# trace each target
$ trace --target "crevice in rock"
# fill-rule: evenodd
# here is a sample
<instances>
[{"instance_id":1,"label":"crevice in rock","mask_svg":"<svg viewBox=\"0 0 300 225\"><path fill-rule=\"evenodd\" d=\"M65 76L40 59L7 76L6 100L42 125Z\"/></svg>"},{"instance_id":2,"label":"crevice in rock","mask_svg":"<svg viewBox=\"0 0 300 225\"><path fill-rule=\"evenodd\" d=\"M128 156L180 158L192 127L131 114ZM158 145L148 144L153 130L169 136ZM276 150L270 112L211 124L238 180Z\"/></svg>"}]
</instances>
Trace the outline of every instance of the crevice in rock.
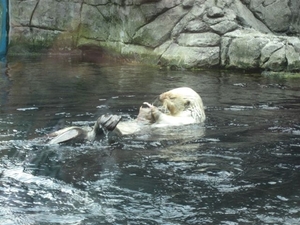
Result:
<instances>
[{"instance_id":1,"label":"crevice in rock","mask_svg":"<svg viewBox=\"0 0 300 225\"><path fill-rule=\"evenodd\" d=\"M270 57L268 57L265 61L260 64L262 66L259 66L266 69L266 67L267 63L270 61L271 57L279 51L283 48L285 48L284 55L284 61L283 59L282 63L280 67L282 68L277 67L279 68L267 68L267 69L277 71L281 70L279 71L281 71L286 69L288 64L288 60L286 54L286 49L284 45L283 47L279 48L271 53L270 56Z\"/></svg>"},{"instance_id":2,"label":"crevice in rock","mask_svg":"<svg viewBox=\"0 0 300 225\"><path fill-rule=\"evenodd\" d=\"M30 17L29 25L31 33L32 32L32 28L31 30L32 24L32 20L35 12L37 8L40 1L41 0L38 0L34 8Z\"/></svg>"},{"instance_id":3,"label":"crevice in rock","mask_svg":"<svg viewBox=\"0 0 300 225\"><path fill-rule=\"evenodd\" d=\"M32 31L33 28L43 30L53 31L62 32L66 32L66 30L54 28L49 27L37 26L32 25L30 26L29 27L29 28L32 33L33 29Z\"/></svg>"},{"instance_id":4,"label":"crevice in rock","mask_svg":"<svg viewBox=\"0 0 300 225\"><path fill-rule=\"evenodd\" d=\"M275 51L270 52L270 56L268 57L263 61L260 63L264 64L269 61L270 57L276 52L282 48L284 46L279 46L279 47L274 50ZM262 50L265 46L261 48Z\"/></svg>"},{"instance_id":5,"label":"crevice in rock","mask_svg":"<svg viewBox=\"0 0 300 225\"><path fill-rule=\"evenodd\" d=\"M288 44L285 45L285 69L283 70L288 70L289 65L289 61L287 55L287 47L286 47Z\"/></svg>"},{"instance_id":6,"label":"crevice in rock","mask_svg":"<svg viewBox=\"0 0 300 225\"><path fill-rule=\"evenodd\" d=\"M158 56L158 60L157 64L160 65L161 63L161 59L166 51L169 49L173 42L170 42L169 46L165 48L165 50ZM162 46L164 44L163 42Z\"/></svg>"},{"instance_id":7,"label":"crevice in rock","mask_svg":"<svg viewBox=\"0 0 300 225\"><path fill-rule=\"evenodd\" d=\"M94 6L105 21L108 23L110 22L112 24L113 24L112 22L115 22L120 25L124 25L123 22L124 22L120 17L112 19L112 17L108 17L105 15L103 13L99 8L99 7L104 6L125 7L122 5L111 3L108 2L107 4L103 4L96 6ZM129 39L132 39L134 36L136 32L132 35L130 35L128 31L125 29L121 30L124 32ZM122 42L120 43L130 44L130 42L131 40L128 41ZM110 41L111 35L110 33L107 38L108 41ZM126 5L124 6L133 7L130 5ZM87 4L87 5L92 6L94 5L91 5ZM138 27L137 30L139 29Z\"/></svg>"},{"instance_id":8,"label":"crevice in rock","mask_svg":"<svg viewBox=\"0 0 300 225\"><path fill-rule=\"evenodd\" d=\"M79 9L80 15L79 14L80 20L80 22L77 29L76 46L77 46L79 41L81 28L82 28L82 15L83 5L85 4L83 0L81 3L80 10Z\"/></svg>"},{"instance_id":9,"label":"crevice in rock","mask_svg":"<svg viewBox=\"0 0 300 225\"><path fill-rule=\"evenodd\" d=\"M273 32L267 24L263 21L262 20L257 13L253 12L250 8L248 4L245 5L243 2L240 2L246 6L249 11L250 13L251 11L251 13L255 19L267 27L270 32L273 33ZM248 26L249 24L245 21Z\"/></svg>"},{"instance_id":10,"label":"crevice in rock","mask_svg":"<svg viewBox=\"0 0 300 225\"><path fill-rule=\"evenodd\" d=\"M237 24L243 27L251 27L243 17L237 16L236 19Z\"/></svg>"},{"instance_id":11,"label":"crevice in rock","mask_svg":"<svg viewBox=\"0 0 300 225\"><path fill-rule=\"evenodd\" d=\"M98 6L94 6L97 10L99 13L106 21L110 21L108 20L109 18L107 18L105 15L104 16L100 9L98 8ZM89 6L92 6L92 5L89 5ZM88 4L87 4L88 5Z\"/></svg>"},{"instance_id":12,"label":"crevice in rock","mask_svg":"<svg viewBox=\"0 0 300 225\"><path fill-rule=\"evenodd\" d=\"M188 13L188 10L182 9L182 13L177 15L178 16L174 22L174 25L171 21L172 26L166 26L167 31L169 32L165 33L162 33L165 35L160 35L161 37L159 42L160 43L158 43L154 45L149 45L145 44L145 46L153 48L153 49L161 45L162 44L160 41L162 41L164 42L170 39L171 37L172 32L174 28L178 22L179 21ZM169 10L174 10L175 13L176 7L180 7L180 5L176 5L176 6L168 8L169 9L165 11L158 16L151 22L145 24L137 28L133 36L133 42L136 42L134 40L139 36L139 32L143 32L144 26L146 32L150 29L146 27L149 26L151 27L153 21L157 20L161 22L162 24L162 18L160 17L165 15L162 14L169 14L165 16L169 18L173 16L171 11ZM135 44L137 43L133 43Z\"/></svg>"},{"instance_id":13,"label":"crevice in rock","mask_svg":"<svg viewBox=\"0 0 300 225\"><path fill-rule=\"evenodd\" d=\"M225 67L230 65L230 59L228 55L229 49L230 46L233 41L234 38L228 38L228 42L227 42L226 46L222 46L222 39L220 42L220 50L219 54L220 61L219 65L223 66ZM224 55L224 59L223 64L225 65L222 65L222 54ZM224 53L221 52L223 52L222 48L223 50L224 48Z\"/></svg>"},{"instance_id":14,"label":"crevice in rock","mask_svg":"<svg viewBox=\"0 0 300 225\"><path fill-rule=\"evenodd\" d=\"M269 2L269 3L265 1L265 2L262 3L263 6L266 7L271 5L279 1L277 0L278 1L274 0L272 1L274 2ZM278 0L280 1L282 0Z\"/></svg>"},{"instance_id":15,"label":"crevice in rock","mask_svg":"<svg viewBox=\"0 0 300 225\"><path fill-rule=\"evenodd\" d=\"M157 14L143 25L137 28L136 32L138 32L140 29L156 20L156 19L162 15L170 10L175 8L179 6L180 5L175 5L175 6L168 8L167 8L163 10ZM142 12L142 13L146 19L146 17L145 14ZM134 37L136 34L136 33L132 36Z\"/></svg>"},{"instance_id":16,"label":"crevice in rock","mask_svg":"<svg viewBox=\"0 0 300 225\"><path fill-rule=\"evenodd\" d=\"M182 16L174 26L172 30L171 31L171 35L170 37L174 39L178 38L179 34L184 32L189 22L196 19L196 15L195 17L191 12L192 12L192 9L190 9ZM195 32L193 33L197 33L199 32ZM191 31L190 33L192 33Z\"/></svg>"},{"instance_id":17,"label":"crevice in rock","mask_svg":"<svg viewBox=\"0 0 300 225\"><path fill-rule=\"evenodd\" d=\"M157 14L153 15L149 18L149 19L148 21L147 17L143 11L142 9L141 11L143 15L147 20L147 24L153 22L156 18L160 16L166 12L180 5L181 4L177 4L172 7L167 8L167 7L163 9L159 12Z\"/></svg>"},{"instance_id":18,"label":"crevice in rock","mask_svg":"<svg viewBox=\"0 0 300 225\"><path fill-rule=\"evenodd\" d=\"M104 41L104 42L108 40L104 39L99 39L95 37L96 38L90 37L88 37L84 35L82 35L78 38L83 38L89 40L97 41L101 42L99 41Z\"/></svg>"},{"instance_id":19,"label":"crevice in rock","mask_svg":"<svg viewBox=\"0 0 300 225\"><path fill-rule=\"evenodd\" d=\"M264 17L266 13L265 11L269 11L276 7L278 8L278 5L274 5L281 2L281 0L273 0L272 2L270 1L265 1L255 7L250 8L249 6L248 8L253 14L255 18L266 26L272 33L276 35L280 35L288 33L291 25L285 28L278 29L274 28L270 28L272 27L271 23L269 26L266 22L263 21L266 20L267 22L267 18ZM290 7L290 2L292 1L287 2L287 5L281 6L280 5L282 11L286 11L283 9L286 9L292 11L292 10ZM291 13L289 21L291 22L292 20L292 15Z\"/></svg>"},{"instance_id":20,"label":"crevice in rock","mask_svg":"<svg viewBox=\"0 0 300 225\"><path fill-rule=\"evenodd\" d=\"M83 1L82 4L86 4L87 5L96 7L101 6L107 5L110 3L108 2L104 4L99 4L101 3L97 4L90 4L86 2Z\"/></svg>"}]
</instances>

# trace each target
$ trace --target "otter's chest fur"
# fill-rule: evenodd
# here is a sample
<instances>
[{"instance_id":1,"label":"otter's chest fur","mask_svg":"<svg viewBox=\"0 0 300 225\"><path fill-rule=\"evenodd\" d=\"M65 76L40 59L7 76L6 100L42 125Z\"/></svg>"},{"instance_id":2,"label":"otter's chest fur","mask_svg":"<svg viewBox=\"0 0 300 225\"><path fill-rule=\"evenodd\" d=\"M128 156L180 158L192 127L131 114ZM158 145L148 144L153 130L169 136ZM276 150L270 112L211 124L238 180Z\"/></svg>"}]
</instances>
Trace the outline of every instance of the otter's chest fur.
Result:
<instances>
[{"instance_id":1,"label":"otter's chest fur","mask_svg":"<svg viewBox=\"0 0 300 225\"><path fill-rule=\"evenodd\" d=\"M157 117L157 119L156 123L151 126L165 126L163 125L175 126L189 124L196 123L195 119L194 119L190 110L184 110L186 111L182 111L174 115L170 115L162 113Z\"/></svg>"}]
</instances>

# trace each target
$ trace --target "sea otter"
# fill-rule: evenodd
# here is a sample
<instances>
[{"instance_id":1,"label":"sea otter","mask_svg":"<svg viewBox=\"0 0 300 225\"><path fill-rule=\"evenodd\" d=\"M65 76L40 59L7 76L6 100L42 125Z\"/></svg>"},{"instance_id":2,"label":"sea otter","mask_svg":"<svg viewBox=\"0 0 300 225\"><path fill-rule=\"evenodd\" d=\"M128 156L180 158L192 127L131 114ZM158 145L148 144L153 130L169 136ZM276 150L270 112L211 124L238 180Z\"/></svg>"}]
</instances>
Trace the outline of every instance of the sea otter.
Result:
<instances>
[{"instance_id":1,"label":"sea otter","mask_svg":"<svg viewBox=\"0 0 300 225\"><path fill-rule=\"evenodd\" d=\"M187 87L180 87L163 93L159 95L158 99L162 106L163 107L157 107L144 101L144 105L148 106L150 108L145 108L141 107L138 115L136 120L130 121L121 122L116 126L115 131L120 135L127 135L139 132L143 130L149 126L153 128L157 127L178 126L182 125L200 123L204 122L206 117L205 114L202 100L200 96L192 89Z\"/></svg>"},{"instance_id":2,"label":"sea otter","mask_svg":"<svg viewBox=\"0 0 300 225\"><path fill-rule=\"evenodd\" d=\"M205 113L201 97L193 90L187 87L181 87L162 93L157 99L161 104L161 106L155 106L147 102L144 102L143 106L140 107L138 116L135 120L120 122L121 117L116 115L104 115L98 118L93 128L89 127L68 127L52 133L48 135L48 144L75 143L89 141L93 141L107 131L111 131L121 136L134 134L151 135L151 133L164 138L167 133L168 137L180 134L182 138L185 134L181 132L186 132L186 137L195 134L195 131L191 129L187 130L182 128L180 131L177 129L170 130L170 125L172 127L189 124L197 124L205 121ZM198 136L204 132L197 130L196 133Z\"/></svg>"},{"instance_id":3,"label":"sea otter","mask_svg":"<svg viewBox=\"0 0 300 225\"><path fill-rule=\"evenodd\" d=\"M176 88L161 94L159 97L160 102L162 102L163 108L167 111L163 112L156 107L148 103L146 103L150 108L156 124L175 125L181 125L195 123L199 123L204 122L206 117L205 114L202 100L200 96L196 92L190 88L186 87L182 87L180 88Z\"/></svg>"}]
</instances>

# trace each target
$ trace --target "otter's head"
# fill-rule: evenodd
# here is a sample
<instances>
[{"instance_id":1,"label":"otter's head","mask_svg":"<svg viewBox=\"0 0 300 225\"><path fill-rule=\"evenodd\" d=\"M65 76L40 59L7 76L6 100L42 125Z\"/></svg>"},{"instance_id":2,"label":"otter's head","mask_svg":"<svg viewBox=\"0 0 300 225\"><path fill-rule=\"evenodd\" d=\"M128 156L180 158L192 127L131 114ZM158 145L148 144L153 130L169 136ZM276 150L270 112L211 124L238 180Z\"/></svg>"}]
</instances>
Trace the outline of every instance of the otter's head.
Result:
<instances>
[{"instance_id":1,"label":"otter's head","mask_svg":"<svg viewBox=\"0 0 300 225\"><path fill-rule=\"evenodd\" d=\"M170 115L175 116L179 115L181 112L189 110L190 111L193 118L198 122L203 122L205 119L205 114L203 105L201 97L192 89L187 87L182 87L174 89L173 89L167 92L163 93L159 96L159 99L162 103L164 107L168 110Z\"/></svg>"}]
</instances>

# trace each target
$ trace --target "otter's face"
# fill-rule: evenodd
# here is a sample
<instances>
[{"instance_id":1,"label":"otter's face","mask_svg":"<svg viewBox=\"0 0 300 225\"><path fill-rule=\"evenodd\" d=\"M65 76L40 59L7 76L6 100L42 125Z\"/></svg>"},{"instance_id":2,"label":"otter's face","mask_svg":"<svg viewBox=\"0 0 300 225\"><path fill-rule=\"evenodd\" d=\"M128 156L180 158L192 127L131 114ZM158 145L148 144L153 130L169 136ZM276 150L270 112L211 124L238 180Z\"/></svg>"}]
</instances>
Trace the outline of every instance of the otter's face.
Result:
<instances>
[{"instance_id":1,"label":"otter's face","mask_svg":"<svg viewBox=\"0 0 300 225\"><path fill-rule=\"evenodd\" d=\"M171 90L160 95L159 98L163 105L163 106L169 110L170 114L174 116L175 115L183 111L187 108L190 103L189 100L185 99L182 93L178 93L174 91Z\"/></svg>"}]
</instances>

